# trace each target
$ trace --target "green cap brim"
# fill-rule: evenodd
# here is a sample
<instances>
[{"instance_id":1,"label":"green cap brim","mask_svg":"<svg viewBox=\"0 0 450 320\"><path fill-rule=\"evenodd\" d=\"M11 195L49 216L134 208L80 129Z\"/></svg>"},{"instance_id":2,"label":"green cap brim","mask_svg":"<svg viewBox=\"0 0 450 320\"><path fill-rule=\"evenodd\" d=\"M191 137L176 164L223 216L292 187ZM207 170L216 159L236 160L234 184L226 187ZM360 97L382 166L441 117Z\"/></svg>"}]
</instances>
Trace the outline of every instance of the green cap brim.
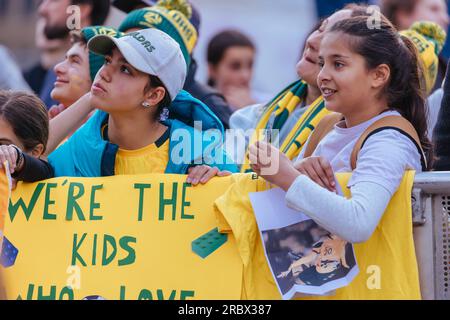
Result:
<instances>
[{"instance_id":1,"label":"green cap brim","mask_svg":"<svg viewBox=\"0 0 450 320\"><path fill-rule=\"evenodd\" d=\"M113 37L106 35L97 35L89 40L88 45L88 49L94 53L98 54L99 55L104 56L111 53L111 52L117 45L116 43L117 39Z\"/></svg>"}]
</instances>

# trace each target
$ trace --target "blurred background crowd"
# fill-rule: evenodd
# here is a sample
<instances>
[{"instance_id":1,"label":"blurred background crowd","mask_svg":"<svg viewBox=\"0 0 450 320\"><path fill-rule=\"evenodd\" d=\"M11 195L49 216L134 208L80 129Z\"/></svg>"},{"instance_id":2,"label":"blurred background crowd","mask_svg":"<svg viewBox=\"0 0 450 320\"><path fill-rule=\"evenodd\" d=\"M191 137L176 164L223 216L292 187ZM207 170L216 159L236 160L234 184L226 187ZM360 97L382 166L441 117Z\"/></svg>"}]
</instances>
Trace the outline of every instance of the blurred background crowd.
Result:
<instances>
[{"instance_id":1,"label":"blurred background crowd","mask_svg":"<svg viewBox=\"0 0 450 320\"><path fill-rule=\"evenodd\" d=\"M203 96L199 98L209 105L227 128L229 115L240 108L257 103L267 103L281 88L297 79L296 65L303 53L306 38L316 29L322 19L351 2L343 0L250 0L242 1L190 0L193 13L189 20L198 32L198 38L194 48L189 48L193 57L185 89L198 97L196 90L208 93L203 86L214 88L213 103ZM156 0L0 0L0 62L4 70L0 70L0 89L26 90L35 92L49 108L62 102L52 99L51 94L56 79L55 66L62 61L71 45L67 25L67 6L78 5L81 9L80 28L91 25L104 25L118 28L130 10L155 4ZM407 29L416 21L433 21L447 31L449 23L449 9L445 0L368 0L361 3L379 6L384 14L401 30ZM430 94L441 86L450 53L448 40L440 55L436 85ZM430 117L435 123L438 112L438 107ZM220 95L219 100L226 102L224 109L214 95ZM443 95L438 94L436 98L439 105Z\"/></svg>"},{"instance_id":2,"label":"blurred background crowd","mask_svg":"<svg viewBox=\"0 0 450 320\"><path fill-rule=\"evenodd\" d=\"M244 1L234 0L223 1L207 0L190 0L198 13L197 24L199 35L198 42L193 54L197 63L196 79L202 83L215 84L208 70L208 59L217 64L224 41L229 41L248 44L249 48L247 57L243 59L240 74L224 74L233 79L227 81L250 83L251 93L232 91L220 80L215 83L224 94L229 96L229 103L240 107L256 102L265 102L280 90L280 84L287 84L296 79L295 66L300 57L306 37L321 18L329 15L351 1L339 0L281 0L276 2L268 0L248 0ZM0 0L0 44L7 48L22 71L29 86L40 95L47 104L55 104L49 98L49 88L45 87L46 82L53 84L51 80L45 81L45 71L50 70L62 59L69 46L66 32L49 35L55 39L48 39L43 31L45 22L64 24L67 15L64 10L56 10L50 11L44 6L46 2L60 3L60 7L64 9L68 5L92 1L63 0ZM444 0L404 0L411 3L422 2L414 14L423 16L415 19L423 18L437 22L447 30L448 24L448 8ZM126 15L113 4L108 8L100 8L103 0L94 0L99 6L96 19L105 20L102 24L117 28ZM216 37L216 56L208 55L208 46L215 35L224 30L239 31L235 34L222 34L222 39ZM450 46L446 45L442 54L442 61L450 56ZM401 17L402 28L407 28L409 21ZM364 3L382 5L381 0L371 0ZM133 2L146 2L130 0L125 2L131 8ZM245 52L235 53L245 57ZM150 4L156 1L145 1ZM120 9L125 9L119 4Z\"/></svg>"}]
</instances>

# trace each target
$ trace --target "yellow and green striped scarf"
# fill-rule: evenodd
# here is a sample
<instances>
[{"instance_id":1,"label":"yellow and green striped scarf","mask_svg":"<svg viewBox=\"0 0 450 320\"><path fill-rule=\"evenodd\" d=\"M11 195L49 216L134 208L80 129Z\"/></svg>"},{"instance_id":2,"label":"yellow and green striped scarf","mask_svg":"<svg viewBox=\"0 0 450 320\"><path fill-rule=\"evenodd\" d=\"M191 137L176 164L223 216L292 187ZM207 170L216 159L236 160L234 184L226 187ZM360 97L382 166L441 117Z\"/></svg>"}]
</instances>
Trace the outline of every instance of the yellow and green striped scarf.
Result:
<instances>
[{"instance_id":1,"label":"yellow and green striped scarf","mask_svg":"<svg viewBox=\"0 0 450 320\"><path fill-rule=\"evenodd\" d=\"M302 80L298 80L290 85L279 93L266 107L258 122L253 135L250 140L249 146L262 138L263 130L280 130L294 110L305 98L307 91L307 84ZM330 113L325 107L323 99L324 98L320 97L313 102L299 119L281 146L280 150L284 153L291 159L295 158L300 152L307 139L318 123L324 116ZM251 168L248 158L248 147L246 153L243 164L241 168L241 172L250 172ZM273 119L273 125L269 124L272 117Z\"/></svg>"}]
</instances>

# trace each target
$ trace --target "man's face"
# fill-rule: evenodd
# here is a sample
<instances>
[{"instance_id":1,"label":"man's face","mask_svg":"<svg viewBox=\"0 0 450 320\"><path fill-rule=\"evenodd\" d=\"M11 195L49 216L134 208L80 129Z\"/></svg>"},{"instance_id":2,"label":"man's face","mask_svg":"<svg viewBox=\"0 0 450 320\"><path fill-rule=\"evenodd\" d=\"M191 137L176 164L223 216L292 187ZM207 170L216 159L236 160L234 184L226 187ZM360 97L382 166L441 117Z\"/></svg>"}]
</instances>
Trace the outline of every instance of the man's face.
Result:
<instances>
[{"instance_id":1,"label":"man's face","mask_svg":"<svg viewBox=\"0 0 450 320\"><path fill-rule=\"evenodd\" d=\"M89 53L87 47L81 43L75 43L69 51L67 52L65 60L55 66L54 70L57 76L54 88L51 93L51 97L67 107L71 105L84 95L90 91L92 83L89 66Z\"/></svg>"},{"instance_id":2,"label":"man's face","mask_svg":"<svg viewBox=\"0 0 450 320\"><path fill-rule=\"evenodd\" d=\"M41 17L45 19L45 26L44 33L48 39L57 39L66 37L68 35L69 31L66 25L68 16L67 9L71 4L71 0L42 0L38 8L38 12Z\"/></svg>"}]
</instances>

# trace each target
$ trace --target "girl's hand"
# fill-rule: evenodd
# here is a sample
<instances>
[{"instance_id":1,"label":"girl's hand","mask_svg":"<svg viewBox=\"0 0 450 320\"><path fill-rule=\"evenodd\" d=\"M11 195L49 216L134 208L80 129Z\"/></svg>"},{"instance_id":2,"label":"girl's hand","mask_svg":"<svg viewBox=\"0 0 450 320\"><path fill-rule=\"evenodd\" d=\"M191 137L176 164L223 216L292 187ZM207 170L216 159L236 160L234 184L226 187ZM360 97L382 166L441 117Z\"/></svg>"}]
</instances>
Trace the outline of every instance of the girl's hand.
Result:
<instances>
[{"instance_id":1,"label":"girl's hand","mask_svg":"<svg viewBox=\"0 0 450 320\"><path fill-rule=\"evenodd\" d=\"M10 174L13 174L15 172L17 160L18 158L18 152L16 148L10 145L0 145L0 168L3 168L3 164L4 162L8 162L10 171Z\"/></svg>"},{"instance_id":2,"label":"girl's hand","mask_svg":"<svg viewBox=\"0 0 450 320\"><path fill-rule=\"evenodd\" d=\"M216 167L211 167L207 165L201 165L189 168L188 173L189 173L186 182L191 184L195 186L199 183L204 184L209 181L209 180L215 176L217 176L221 177L231 175L231 171L221 171Z\"/></svg>"},{"instance_id":3,"label":"girl's hand","mask_svg":"<svg viewBox=\"0 0 450 320\"><path fill-rule=\"evenodd\" d=\"M270 144L262 141L258 141L249 148L249 158L253 170L267 181L276 185L287 191L293 182L301 173L295 169L290 159L276 148Z\"/></svg>"},{"instance_id":4,"label":"girl's hand","mask_svg":"<svg viewBox=\"0 0 450 320\"><path fill-rule=\"evenodd\" d=\"M327 189L332 192L336 192L335 177L329 161L322 157L309 157L304 159L303 159L295 164L295 168L301 173L308 176L312 180L321 186Z\"/></svg>"}]
</instances>

